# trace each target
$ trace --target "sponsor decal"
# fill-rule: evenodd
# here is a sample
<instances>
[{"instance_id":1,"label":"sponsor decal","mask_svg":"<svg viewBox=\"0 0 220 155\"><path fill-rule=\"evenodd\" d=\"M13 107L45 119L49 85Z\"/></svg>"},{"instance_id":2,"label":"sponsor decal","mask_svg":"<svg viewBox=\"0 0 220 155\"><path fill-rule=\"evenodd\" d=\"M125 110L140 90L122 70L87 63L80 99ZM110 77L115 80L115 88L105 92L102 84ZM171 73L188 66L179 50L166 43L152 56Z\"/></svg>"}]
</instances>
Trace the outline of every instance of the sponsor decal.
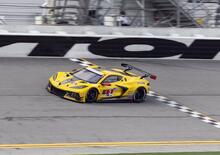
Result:
<instances>
[{"instance_id":1,"label":"sponsor decal","mask_svg":"<svg viewBox=\"0 0 220 155\"><path fill-rule=\"evenodd\" d=\"M18 43L28 43L26 44L34 43L38 44L29 52L27 56L41 56L64 57L67 53L71 53L77 52L76 47L77 45L86 46L82 49L86 49L87 55L91 54L99 56L110 57L136 58L163 58L170 57L179 56L179 59L213 59L219 53L220 49L220 39L202 39L180 38L176 39L158 38L114 38L108 39L104 37L86 37L78 36L80 37L44 36L34 36L4 35L0 35L0 47L9 46ZM128 47L132 46L138 47L129 51ZM153 48L144 48L147 46L151 47Z\"/></svg>"}]
</instances>

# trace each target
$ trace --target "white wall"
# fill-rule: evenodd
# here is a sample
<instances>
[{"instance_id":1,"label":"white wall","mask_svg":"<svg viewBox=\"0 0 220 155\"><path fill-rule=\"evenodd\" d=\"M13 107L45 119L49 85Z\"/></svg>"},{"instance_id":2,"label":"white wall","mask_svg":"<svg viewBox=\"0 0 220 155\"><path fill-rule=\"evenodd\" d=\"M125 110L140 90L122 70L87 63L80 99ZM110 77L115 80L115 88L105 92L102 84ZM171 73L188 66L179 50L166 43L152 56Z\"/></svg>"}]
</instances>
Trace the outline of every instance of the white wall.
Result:
<instances>
[{"instance_id":1,"label":"white wall","mask_svg":"<svg viewBox=\"0 0 220 155\"><path fill-rule=\"evenodd\" d=\"M151 58L180 59L184 58L193 59L211 59L220 60L220 29L200 29L192 28L188 29L166 28L129 28L114 27L72 26L59 27L55 26L0 26L0 57L17 57L38 56L49 57L47 56L73 58L101 58L105 57L116 58Z\"/></svg>"},{"instance_id":2,"label":"white wall","mask_svg":"<svg viewBox=\"0 0 220 155\"><path fill-rule=\"evenodd\" d=\"M42 9L40 9L40 7L44 2L44 0L5 0L1 0L0 3L0 16L3 17L4 17L6 24L34 24L34 17L41 14L42 13Z\"/></svg>"}]
</instances>

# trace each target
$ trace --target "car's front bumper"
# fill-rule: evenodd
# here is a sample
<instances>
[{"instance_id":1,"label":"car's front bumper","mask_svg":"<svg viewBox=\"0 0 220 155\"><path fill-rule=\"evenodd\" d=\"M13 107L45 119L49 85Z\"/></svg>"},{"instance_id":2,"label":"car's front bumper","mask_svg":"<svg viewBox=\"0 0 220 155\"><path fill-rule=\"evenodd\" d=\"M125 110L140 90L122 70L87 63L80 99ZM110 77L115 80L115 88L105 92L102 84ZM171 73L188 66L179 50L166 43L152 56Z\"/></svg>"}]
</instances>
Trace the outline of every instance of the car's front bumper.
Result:
<instances>
[{"instance_id":1,"label":"car's front bumper","mask_svg":"<svg viewBox=\"0 0 220 155\"><path fill-rule=\"evenodd\" d=\"M50 82L49 82L47 86L47 90L51 93L63 98L64 98L78 102L83 102L83 98L79 96L81 95L80 94L76 92L72 92L60 89L56 87Z\"/></svg>"}]
</instances>

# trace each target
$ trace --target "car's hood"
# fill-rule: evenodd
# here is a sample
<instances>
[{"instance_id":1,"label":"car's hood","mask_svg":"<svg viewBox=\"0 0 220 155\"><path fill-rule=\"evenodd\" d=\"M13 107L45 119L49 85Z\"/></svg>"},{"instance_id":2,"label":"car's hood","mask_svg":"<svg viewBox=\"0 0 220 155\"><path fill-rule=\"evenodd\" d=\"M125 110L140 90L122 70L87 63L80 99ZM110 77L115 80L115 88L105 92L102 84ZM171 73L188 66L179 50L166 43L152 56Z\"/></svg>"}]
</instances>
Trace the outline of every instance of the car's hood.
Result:
<instances>
[{"instance_id":1,"label":"car's hood","mask_svg":"<svg viewBox=\"0 0 220 155\"><path fill-rule=\"evenodd\" d=\"M60 79L59 84L62 85L74 85L72 86L79 85L84 85L89 84L85 81L81 80L74 77L72 77L67 79L61 80Z\"/></svg>"},{"instance_id":2,"label":"car's hood","mask_svg":"<svg viewBox=\"0 0 220 155\"><path fill-rule=\"evenodd\" d=\"M57 73L57 77L55 81L60 86L72 87L75 86L84 86L89 84L89 83L83 80L77 78L68 73L64 72L59 72Z\"/></svg>"}]
</instances>

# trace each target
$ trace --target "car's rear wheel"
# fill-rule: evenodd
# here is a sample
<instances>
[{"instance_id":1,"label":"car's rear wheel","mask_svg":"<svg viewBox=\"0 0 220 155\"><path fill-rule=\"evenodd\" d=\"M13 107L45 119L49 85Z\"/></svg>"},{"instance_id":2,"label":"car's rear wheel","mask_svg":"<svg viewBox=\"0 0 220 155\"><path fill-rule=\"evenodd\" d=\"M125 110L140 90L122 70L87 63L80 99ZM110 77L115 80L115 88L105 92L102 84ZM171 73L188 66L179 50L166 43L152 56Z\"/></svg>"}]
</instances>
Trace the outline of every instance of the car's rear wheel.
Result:
<instances>
[{"instance_id":1,"label":"car's rear wheel","mask_svg":"<svg viewBox=\"0 0 220 155\"><path fill-rule=\"evenodd\" d=\"M87 92L86 101L88 103L96 102L97 101L98 93L97 89L93 88L91 89Z\"/></svg>"},{"instance_id":2,"label":"car's rear wheel","mask_svg":"<svg viewBox=\"0 0 220 155\"><path fill-rule=\"evenodd\" d=\"M137 103L144 102L146 98L147 93L146 92L145 88L139 87L141 88L138 88L135 92L133 97L133 101Z\"/></svg>"}]
</instances>

